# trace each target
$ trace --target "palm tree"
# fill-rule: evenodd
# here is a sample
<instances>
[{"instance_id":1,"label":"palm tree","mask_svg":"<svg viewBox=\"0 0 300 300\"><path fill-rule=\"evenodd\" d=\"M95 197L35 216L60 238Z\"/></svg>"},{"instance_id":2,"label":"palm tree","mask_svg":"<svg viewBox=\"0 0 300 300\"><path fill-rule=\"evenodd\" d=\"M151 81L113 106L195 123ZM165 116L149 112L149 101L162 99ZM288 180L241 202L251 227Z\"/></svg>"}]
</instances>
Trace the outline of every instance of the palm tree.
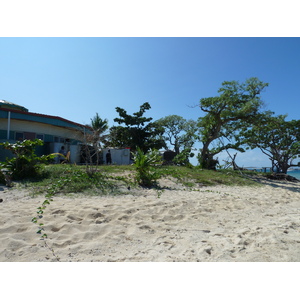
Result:
<instances>
[{"instance_id":1,"label":"palm tree","mask_svg":"<svg viewBox=\"0 0 300 300\"><path fill-rule=\"evenodd\" d=\"M99 116L98 112L94 117L89 120L91 120L90 129L91 127L90 133L85 133L85 147L84 151L86 158L86 160L88 171L92 173L97 166L99 165L100 159L100 155L101 143L105 143L105 141L107 137L108 136L106 132L109 128L107 119L103 119ZM95 164L95 168L91 166ZM92 145L92 149L90 148Z\"/></svg>"},{"instance_id":2,"label":"palm tree","mask_svg":"<svg viewBox=\"0 0 300 300\"><path fill-rule=\"evenodd\" d=\"M91 120L91 126L93 130L93 144L95 144L100 147L100 143L104 141L106 137L105 133L108 129L109 128L107 119L102 119L96 112L96 114Z\"/></svg>"}]
</instances>

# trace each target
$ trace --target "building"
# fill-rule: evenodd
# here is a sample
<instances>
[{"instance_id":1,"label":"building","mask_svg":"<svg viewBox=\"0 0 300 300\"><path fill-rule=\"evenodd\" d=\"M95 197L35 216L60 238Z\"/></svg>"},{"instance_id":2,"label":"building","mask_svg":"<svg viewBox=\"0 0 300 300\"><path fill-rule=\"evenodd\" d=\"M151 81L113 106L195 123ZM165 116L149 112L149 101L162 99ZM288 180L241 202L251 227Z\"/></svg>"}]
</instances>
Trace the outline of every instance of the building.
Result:
<instances>
[{"instance_id":1,"label":"building","mask_svg":"<svg viewBox=\"0 0 300 300\"><path fill-rule=\"evenodd\" d=\"M89 130L90 127L70 121L57 116L53 116L30 112L24 107L4 100L0 100L0 142L4 142L7 141L11 143L21 140L28 139L32 140L37 138L44 141L44 146L38 147L36 151L37 155L56 153L64 146L66 151L70 151L70 161L73 163L80 163L80 155L81 143L83 139L84 132ZM6 158L11 156L11 152L0 147L0 161L4 161Z\"/></svg>"},{"instance_id":2,"label":"building","mask_svg":"<svg viewBox=\"0 0 300 300\"><path fill-rule=\"evenodd\" d=\"M121 165L127 165L132 164L133 161L131 160L130 149L128 148L120 149L116 149L112 148L110 149L103 149L102 152L103 158L103 162L106 163L106 154L107 154L109 150L111 154L111 162L112 164Z\"/></svg>"}]
</instances>

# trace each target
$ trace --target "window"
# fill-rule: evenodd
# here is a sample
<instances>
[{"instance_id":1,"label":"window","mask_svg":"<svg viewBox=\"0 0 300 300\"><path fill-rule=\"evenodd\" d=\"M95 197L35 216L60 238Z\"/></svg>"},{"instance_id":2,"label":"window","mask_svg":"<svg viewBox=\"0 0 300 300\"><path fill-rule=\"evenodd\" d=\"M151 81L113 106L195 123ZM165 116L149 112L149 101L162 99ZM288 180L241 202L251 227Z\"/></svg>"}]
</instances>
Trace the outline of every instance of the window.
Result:
<instances>
[{"instance_id":1,"label":"window","mask_svg":"<svg viewBox=\"0 0 300 300\"><path fill-rule=\"evenodd\" d=\"M15 136L15 140L19 141L23 141L24 139L24 133L22 132L16 132Z\"/></svg>"},{"instance_id":2,"label":"window","mask_svg":"<svg viewBox=\"0 0 300 300\"><path fill-rule=\"evenodd\" d=\"M54 137L54 142L65 143L65 139L60 137Z\"/></svg>"},{"instance_id":3,"label":"window","mask_svg":"<svg viewBox=\"0 0 300 300\"><path fill-rule=\"evenodd\" d=\"M24 132L24 138L27 140L34 140L36 138L36 134L32 132Z\"/></svg>"},{"instance_id":4,"label":"window","mask_svg":"<svg viewBox=\"0 0 300 300\"><path fill-rule=\"evenodd\" d=\"M19 141L23 141L25 139L29 140L33 140L37 138L38 139L44 140L44 135L42 134L38 134L30 132L16 132L15 135L15 140Z\"/></svg>"},{"instance_id":5,"label":"window","mask_svg":"<svg viewBox=\"0 0 300 300\"><path fill-rule=\"evenodd\" d=\"M36 138L42 140L44 140L44 135L42 134L36 134Z\"/></svg>"}]
</instances>

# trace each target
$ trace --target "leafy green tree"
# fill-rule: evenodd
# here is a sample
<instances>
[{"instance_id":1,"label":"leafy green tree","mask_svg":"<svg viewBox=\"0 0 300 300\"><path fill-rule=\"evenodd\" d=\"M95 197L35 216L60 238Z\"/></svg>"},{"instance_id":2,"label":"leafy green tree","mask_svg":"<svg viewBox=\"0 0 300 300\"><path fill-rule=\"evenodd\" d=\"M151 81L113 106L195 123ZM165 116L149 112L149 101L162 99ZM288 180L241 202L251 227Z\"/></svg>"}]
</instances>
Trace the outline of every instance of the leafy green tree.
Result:
<instances>
[{"instance_id":1,"label":"leafy green tree","mask_svg":"<svg viewBox=\"0 0 300 300\"><path fill-rule=\"evenodd\" d=\"M198 119L198 123L200 139L203 145L198 157L199 163L202 168L210 169L215 167L217 161L213 157L224 150L229 149L235 149L239 151L243 151L241 144L236 138L239 132L242 128L250 126L257 116L258 113L263 104L260 95L268 84L261 81L257 78L253 77L248 79L242 84L236 81L226 81L222 83L222 87L218 90L219 96L204 98L200 99L199 107L207 115ZM227 144L221 143L213 146L213 142L217 142L220 138L229 142Z\"/></svg>"},{"instance_id":2,"label":"leafy green tree","mask_svg":"<svg viewBox=\"0 0 300 300\"><path fill-rule=\"evenodd\" d=\"M18 141L14 143L5 142L0 144L2 146L6 149L11 151L14 155L14 158L8 159L4 162L0 163L0 169L7 169L12 179L22 179L26 178L35 177L39 175L39 171L41 168L41 164L47 163L55 157L55 155L45 155L38 157L35 152L37 146L41 146L45 143L41 140L37 139L33 140Z\"/></svg>"},{"instance_id":3,"label":"leafy green tree","mask_svg":"<svg viewBox=\"0 0 300 300\"><path fill-rule=\"evenodd\" d=\"M144 116L144 113L151 108L150 104L147 102L140 106L140 110L132 115L130 115L122 108L116 106L116 111L118 112L120 117L113 120L119 124L125 126L114 126L110 128L110 140L108 145L116 147L129 147L134 152L139 148L145 153L150 149L161 149L164 145L163 141L161 138L161 128L157 124L153 122L151 117L148 118Z\"/></svg>"},{"instance_id":4,"label":"leafy green tree","mask_svg":"<svg viewBox=\"0 0 300 300\"><path fill-rule=\"evenodd\" d=\"M245 130L242 134L243 139L244 137L243 143L247 143L251 149L258 148L266 155L268 156L272 163L272 169L277 172L286 174L289 167L294 166L293 160L300 157L300 120L296 120L286 121L284 115L274 116L272 112L266 112L258 117L252 128Z\"/></svg>"},{"instance_id":5,"label":"leafy green tree","mask_svg":"<svg viewBox=\"0 0 300 300\"><path fill-rule=\"evenodd\" d=\"M156 123L164 128L163 138L165 142L168 150L168 144L174 147L174 152L178 155L182 150L189 149L191 150L195 142L196 122L193 120L187 120L180 116L176 115L170 115L156 121Z\"/></svg>"}]
</instances>

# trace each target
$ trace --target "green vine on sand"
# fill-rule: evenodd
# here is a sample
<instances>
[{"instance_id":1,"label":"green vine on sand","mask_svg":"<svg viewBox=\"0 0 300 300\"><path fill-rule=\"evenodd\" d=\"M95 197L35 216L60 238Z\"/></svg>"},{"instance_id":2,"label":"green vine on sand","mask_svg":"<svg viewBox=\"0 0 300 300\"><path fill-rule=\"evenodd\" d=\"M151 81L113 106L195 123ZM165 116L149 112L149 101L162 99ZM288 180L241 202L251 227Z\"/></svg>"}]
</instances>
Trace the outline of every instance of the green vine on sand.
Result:
<instances>
[{"instance_id":1,"label":"green vine on sand","mask_svg":"<svg viewBox=\"0 0 300 300\"><path fill-rule=\"evenodd\" d=\"M58 261L60 261L60 259L56 254L53 248L50 247L47 242L48 235L45 231L44 223L38 221L41 220L44 216L44 212L47 207L53 200L54 195L60 191L70 180L71 179L66 178L58 180L56 183L52 183L48 189L48 190L45 196L46 199L43 202L37 209L37 213L36 217L33 217L31 221L36 224L38 224L38 229L37 234L41 235L41 240L43 240L45 244L46 247L51 251L53 255L57 260Z\"/></svg>"}]
</instances>

